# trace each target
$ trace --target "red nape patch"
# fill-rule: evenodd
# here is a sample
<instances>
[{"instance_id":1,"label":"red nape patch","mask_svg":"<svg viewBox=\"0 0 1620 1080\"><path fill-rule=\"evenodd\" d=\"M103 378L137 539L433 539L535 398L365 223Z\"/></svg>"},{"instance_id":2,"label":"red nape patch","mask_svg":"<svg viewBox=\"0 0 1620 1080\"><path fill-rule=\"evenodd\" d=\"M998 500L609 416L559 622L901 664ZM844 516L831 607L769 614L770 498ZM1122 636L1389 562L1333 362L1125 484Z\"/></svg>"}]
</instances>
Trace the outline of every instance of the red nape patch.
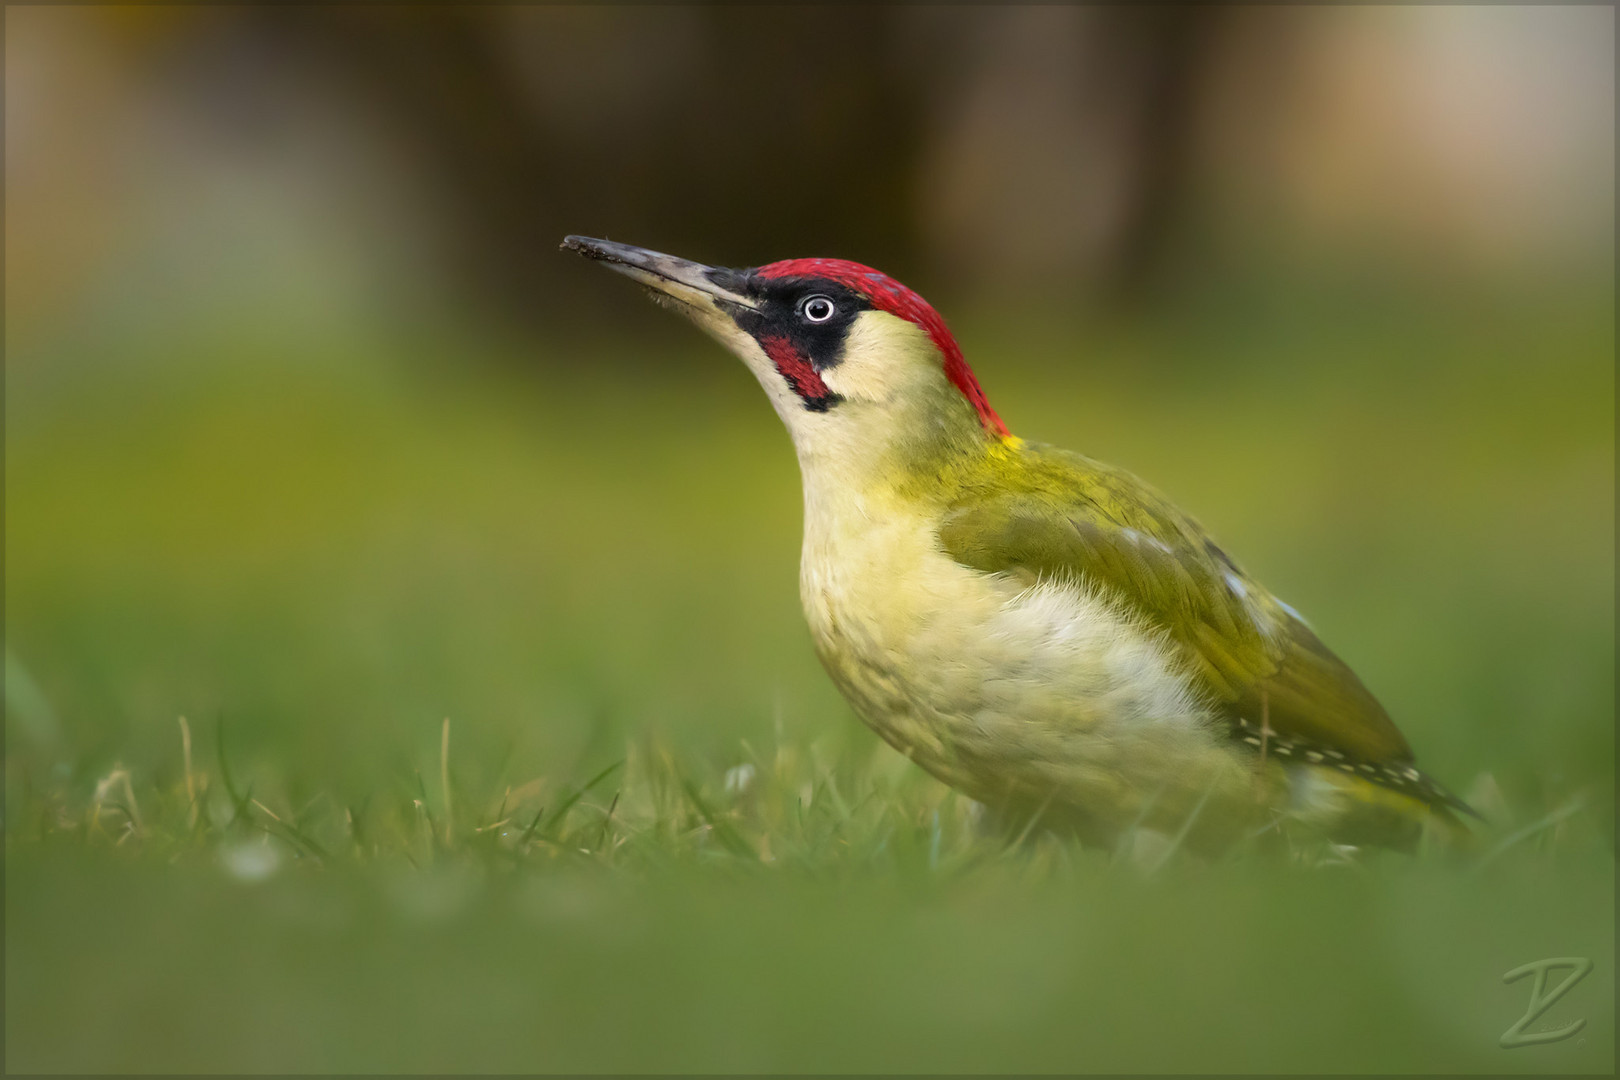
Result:
<instances>
[{"instance_id":1,"label":"red nape patch","mask_svg":"<svg viewBox=\"0 0 1620 1080\"><path fill-rule=\"evenodd\" d=\"M922 328L941 352L945 374L973 405L986 429L1002 437L1010 435L1006 426L993 409L942 317L919 294L884 274L864 265L844 260L810 258L779 261L759 268L756 272L763 278L806 277L830 280L865 295L877 309L907 320ZM820 382L812 368L810 374Z\"/></svg>"},{"instance_id":2,"label":"red nape patch","mask_svg":"<svg viewBox=\"0 0 1620 1080\"><path fill-rule=\"evenodd\" d=\"M780 374L789 381L808 408L818 411L824 411L835 397L811 363L787 338L778 336L765 336L760 339L761 346Z\"/></svg>"}]
</instances>

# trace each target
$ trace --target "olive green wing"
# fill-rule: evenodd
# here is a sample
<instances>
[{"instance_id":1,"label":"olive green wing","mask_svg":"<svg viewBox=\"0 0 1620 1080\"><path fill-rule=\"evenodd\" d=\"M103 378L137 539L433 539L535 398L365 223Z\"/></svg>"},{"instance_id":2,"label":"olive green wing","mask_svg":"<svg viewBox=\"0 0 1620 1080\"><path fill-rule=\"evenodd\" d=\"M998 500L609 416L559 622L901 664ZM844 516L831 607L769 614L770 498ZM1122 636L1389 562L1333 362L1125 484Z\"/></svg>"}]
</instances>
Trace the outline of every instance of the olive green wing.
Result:
<instances>
[{"instance_id":1,"label":"olive green wing","mask_svg":"<svg viewBox=\"0 0 1620 1080\"><path fill-rule=\"evenodd\" d=\"M947 511L938 535L944 550L958 562L982 571L1008 574L1032 583L1042 579L1071 579L1097 589L1150 626L1162 629L1192 677L1235 725L1247 722L1257 733L1263 720L1280 740L1314 746L1337 761L1339 753L1368 764L1409 762L1411 749L1386 712L1358 678L1299 618L1240 570L1197 525L1140 480L1086 459L1066 456L1019 474L1017 492L968 490Z\"/></svg>"}]
</instances>

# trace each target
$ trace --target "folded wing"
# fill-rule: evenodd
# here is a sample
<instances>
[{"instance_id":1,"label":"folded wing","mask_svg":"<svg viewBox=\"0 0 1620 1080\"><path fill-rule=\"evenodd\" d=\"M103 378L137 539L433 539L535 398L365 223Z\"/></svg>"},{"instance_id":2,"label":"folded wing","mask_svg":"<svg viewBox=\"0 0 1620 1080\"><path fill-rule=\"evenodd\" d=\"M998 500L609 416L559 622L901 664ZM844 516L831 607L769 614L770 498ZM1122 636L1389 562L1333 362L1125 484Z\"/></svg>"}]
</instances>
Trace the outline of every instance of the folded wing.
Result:
<instances>
[{"instance_id":1,"label":"folded wing","mask_svg":"<svg viewBox=\"0 0 1620 1080\"><path fill-rule=\"evenodd\" d=\"M1362 682L1297 616L1246 575L1220 550L1198 525L1135 477L1074 455L1030 449L1040 456L1018 492L967 490L947 512L938 536L945 551L960 563L985 572L1008 574L1031 583L1043 579L1073 580L1099 592L1148 625L1162 631L1189 675L1236 728L1259 730L1263 721L1281 742L1292 740L1374 765L1395 765L1412 760L1406 740Z\"/></svg>"}]
</instances>

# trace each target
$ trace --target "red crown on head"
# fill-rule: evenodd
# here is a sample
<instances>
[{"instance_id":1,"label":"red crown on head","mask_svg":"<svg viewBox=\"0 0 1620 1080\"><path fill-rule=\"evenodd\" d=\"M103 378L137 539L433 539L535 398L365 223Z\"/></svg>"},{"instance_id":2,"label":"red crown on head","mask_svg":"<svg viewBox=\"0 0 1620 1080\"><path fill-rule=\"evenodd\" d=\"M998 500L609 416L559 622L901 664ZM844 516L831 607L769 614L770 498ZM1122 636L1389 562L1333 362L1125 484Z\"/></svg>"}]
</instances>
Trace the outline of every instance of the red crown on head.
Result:
<instances>
[{"instance_id":1,"label":"red crown on head","mask_svg":"<svg viewBox=\"0 0 1620 1080\"><path fill-rule=\"evenodd\" d=\"M808 258L779 261L759 268L756 273L765 278L807 277L830 280L864 295L875 308L909 321L923 329L942 354L945 374L974 407L986 429L1001 437L1009 436L1009 431L992 407L943 319L927 301L905 285L872 268L847 260Z\"/></svg>"}]
</instances>

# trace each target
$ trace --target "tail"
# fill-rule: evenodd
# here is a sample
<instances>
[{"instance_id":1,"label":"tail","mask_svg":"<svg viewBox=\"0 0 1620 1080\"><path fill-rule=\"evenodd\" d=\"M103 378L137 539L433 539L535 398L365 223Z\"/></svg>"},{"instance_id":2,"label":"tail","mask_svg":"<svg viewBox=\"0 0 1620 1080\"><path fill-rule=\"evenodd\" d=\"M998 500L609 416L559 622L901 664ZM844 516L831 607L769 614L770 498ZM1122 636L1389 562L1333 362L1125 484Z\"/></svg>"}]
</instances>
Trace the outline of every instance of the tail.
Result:
<instances>
[{"instance_id":1,"label":"tail","mask_svg":"<svg viewBox=\"0 0 1620 1080\"><path fill-rule=\"evenodd\" d=\"M1425 846L1438 845L1447 850L1477 852L1480 846L1480 836L1475 828L1487 824L1485 816L1430 776L1419 772L1420 782L1429 812L1425 819L1423 833Z\"/></svg>"},{"instance_id":2,"label":"tail","mask_svg":"<svg viewBox=\"0 0 1620 1080\"><path fill-rule=\"evenodd\" d=\"M1480 838L1473 823L1485 820L1479 812L1429 777L1407 766L1401 768L1404 775L1417 774L1417 778L1397 788L1362 776L1343 778L1351 804L1331 829L1333 839L1340 843L1381 846L1409 852L1438 850L1461 853L1478 851Z\"/></svg>"},{"instance_id":3,"label":"tail","mask_svg":"<svg viewBox=\"0 0 1620 1080\"><path fill-rule=\"evenodd\" d=\"M1458 798L1444 805L1432 806L1422 822L1419 848L1423 850L1437 850L1474 854L1481 850L1481 836L1472 822L1484 823L1484 817Z\"/></svg>"}]
</instances>

